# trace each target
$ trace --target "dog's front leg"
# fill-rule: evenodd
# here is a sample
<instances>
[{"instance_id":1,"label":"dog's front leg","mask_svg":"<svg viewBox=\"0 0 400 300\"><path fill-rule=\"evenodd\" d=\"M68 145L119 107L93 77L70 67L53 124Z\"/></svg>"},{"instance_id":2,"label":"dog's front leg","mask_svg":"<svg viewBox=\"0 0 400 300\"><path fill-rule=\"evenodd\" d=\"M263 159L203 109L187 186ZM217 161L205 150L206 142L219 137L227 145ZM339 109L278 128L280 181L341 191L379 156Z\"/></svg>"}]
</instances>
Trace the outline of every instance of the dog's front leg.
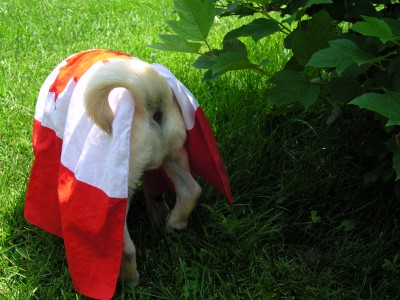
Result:
<instances>
[{"instance_id":1,"label":"dog's front leg","mask_svg":"<svg viewBox=\"0 0 400 300\"><path fill-rule=\"evenodd\" d=\"M183 146L173 157L169 157L164 163L164 168L174 184L176 195L176 202L174 207L171 212L166 225L167 232L174 235L177 235L187 228L188 220L194 208L201 193L201 188L191 175L189 164L188 154L185 148Z\"/></svg>"}]
</instances>

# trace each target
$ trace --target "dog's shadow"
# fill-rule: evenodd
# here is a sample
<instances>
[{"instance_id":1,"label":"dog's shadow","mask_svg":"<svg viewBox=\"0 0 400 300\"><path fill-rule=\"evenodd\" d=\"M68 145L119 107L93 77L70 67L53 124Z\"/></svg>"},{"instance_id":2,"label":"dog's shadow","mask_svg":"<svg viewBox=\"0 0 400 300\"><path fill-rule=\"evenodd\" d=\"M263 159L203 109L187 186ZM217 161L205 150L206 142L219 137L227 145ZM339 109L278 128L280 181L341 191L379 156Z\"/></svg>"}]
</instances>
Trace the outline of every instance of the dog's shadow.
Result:
<instances>
[{"instance_id":1,"label":"dog's shadow","mask_svg":"<svg viewBox=\"0 0 400 300\"><path fill-rule=\"evenodd\" d=\"M152 278L154 279L155 266L162 264L169 268L172 264L173 256L171 248L179 247L179 243L180 237L176 237L172 236L166 232L166 220L155 223L147 213L146 208L146 203L143 189L140 183L130 202L129 212L127 218L128 229L135 246L136 250L138 269L140 273L140 282L138 286L134 288L124 285L118 280L117 290L114 299L124 298L124 295L128 295L137 291L151 283ZM172 208L175 203L175 194L171 193L167 193L162 196L169 207ZM182 239L186 234L182 233Z\"/></svg>"},{"instance_id":2,"label":"dog's shadow","mask_svg":"<svg viewBox=\"0 0 400 300\"><path fill-rule=\"evenodd\" d=\"M129 212L127 218L127 223L130 234L138 251L143 246L155 248L159 247L161 239L169 239L170 236L167 234L165 228L166 224L166 220L162 220L159 222L153 222L146 211L146 205L143 187L138 187L130 202ZM175 200L173 194L167 194L161 195L171 209Z\"/></svg>"}]
</instances>

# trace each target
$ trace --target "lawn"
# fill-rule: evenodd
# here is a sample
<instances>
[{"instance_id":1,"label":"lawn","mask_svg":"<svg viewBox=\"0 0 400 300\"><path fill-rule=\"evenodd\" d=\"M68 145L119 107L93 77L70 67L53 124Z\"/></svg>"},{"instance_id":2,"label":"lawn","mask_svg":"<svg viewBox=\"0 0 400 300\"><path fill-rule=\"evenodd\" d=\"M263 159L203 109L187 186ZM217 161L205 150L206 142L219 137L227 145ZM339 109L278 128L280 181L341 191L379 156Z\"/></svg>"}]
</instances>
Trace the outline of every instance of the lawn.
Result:
<instances>
[{"instance_id":1,"label":"lawn","mask_svg":"<svg viewBox=\"0 0 400 300\"><path fill-rule=\"evenodd\" d=\"M90 48L106 48L128 53L147 61L164 64L192 91L209 117L230 175L234 204L230 205L226 199L202 182L204 192L190 222L189 230L178 239L170 238L161 228L154 228L146 217L142 191L137 191L130 216L130 230L138 252L138 263L142 280L136 288L117 287L116 299L400 299L400 201L395 196L392 182L363 183L363 174L372 168L374 161L364 155L363 148L371 134L368 124L374 121L369 114L348 107L334 123L327 125L328 111L320 105L306 112L295 108L278 115L269 113L265 79L259 73L235 72L208 83L201 81L202 73L190 66L195 56L153 50L146 46L157 41L157 34L167 31L165 20L173 18L172 1L146 0L142 1L106 0L69 1L9 0L0 3L0 299L86 299L73 290L66 263L62 240L27 223L23 217L25 190L33 158L31 143L33 116L38 91L43 81L56 64L73 53ZM290 54L284 50L280 36L263 40L254 49L252 55L267 52L270 59L266 67L272 74L284 65ZM238 22L233 20L218 21L211 40L216 46L223 35Z\"/></svg>"}]
</instances>

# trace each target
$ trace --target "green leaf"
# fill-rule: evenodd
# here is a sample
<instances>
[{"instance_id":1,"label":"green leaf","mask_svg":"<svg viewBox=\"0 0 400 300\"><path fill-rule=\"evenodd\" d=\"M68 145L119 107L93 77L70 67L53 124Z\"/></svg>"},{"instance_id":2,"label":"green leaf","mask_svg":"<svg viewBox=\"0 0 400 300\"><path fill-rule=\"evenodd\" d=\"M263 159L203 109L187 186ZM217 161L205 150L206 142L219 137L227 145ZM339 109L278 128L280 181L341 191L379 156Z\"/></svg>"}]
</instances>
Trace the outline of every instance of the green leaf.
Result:
<instances>
[{"instance_id":1,"label":"green leaf","mask_svg":"<svg viewBox=\"0 0 400 300\"><path fill-rule=\"evenodd\" d=\"M397 19L387 18L382 19L388 24L391 29L393 36L392 41L400 39L400 18Z\"/></svg>"},{"instance_id":2,"label":"green leaf","mask_svg":"<svg viewBox=\"0 0 400 300\"><path fill-rule=\"evenodd\" d=\"M264 66L268 64L269 62L270 64L270 59L263 59L259 64L259 66Z\"/></svg>"},{"instance_id":3,"label":"green leaf","mask_svg":"<svg viewBox=\"0 0 400 300\"><path fill-rule=\"evenodd\" d=\"M384 20L373 17L366 16L362 16L365 21L366 22L356 22L351 29L365 36L368 36L377 37L384 43L385 43L393 38L393 34L391 29L390 27Z\"/></svg>"},{"instance_id":4,"label":"green leaf","mask_svg":"<svg viewBox=\"0 0 400 300\"><path fill-rule=\"evenodd\" d=\"M392 164L388 161L383 161L373 170L363 175L364 184L370 183L371 182L375 182L379 179L381 179L386 182L393 176L393 171Z\"/></svg>"},{"instance_id":5,"label":"green leaf","mask_svg":"<svg viewBox=\"0 0 400 300\"><path fill-rule=\"evenodd\" d=\"M224 38L224 43L233 40L237 39L239 37L244 37L251 36L255 42L263 38L276 32L281 31L277 21L272 19L260 18L254 20L248 24L242 26L227 33Z\"/></svg>"},{"instance_id":6,"label":"green leaf","mask_svg":"<svg viewBox=\"0 0 400 300\"><path fill-rule=\"evenodd\" d=\"M360 95L362 91L361 87L361 83L353 77L338 77L330 80L324 87L324 92L328 97L329 101L334 105L340 105L345 104L356 97Z\"/></svg>"},{"instance_id":7,"label":"green leaf","mask_svg":"<svg viewBox=\"0 0 400 300\"><path fill-rule=\"evenodd\" d=\"M275 87L271 88L268 93L270 100L273 105L282 106L298 102L302 104L305 109L309 108L318 98L320 90L319 86L308 81L300 74L294 71L288 70L284 70L275 74L270 80L271 83L275 84Z\"/></svg>"},{"instance_id":8,"label":"green leaf","mask_svg":"<svg viewBox=\"0 0 400 300\"><path fill-rule=\"evenodd\" d=\"M245 44L239 40L238 39L234 39L227 42L224 42L223 47L223 52L241 52L247 55L247 48Z\"/></svg>"},{"instance_id":9,"label":"green leaf","mask_svg":"<svg viewBox=\"0 0 400 300\"><path fill-rule=\"evenodd\" d=\"M394 180L398 181L400 178L400 149L396 149L398 150L393 153L392 163L393 161L393 168L396 174L396 179Z\"/></svg>"},{"instance_id":10,"label":"green leaf","mask_svg":"<svg viewBox=\"0 0 400 300\"><path fill-rule=\"evenodd\" d=\"M321 221L321 217L319 215L318 217L318 212L315 210L311 210L311 219L312 223L317 223Z\"/></svg>"},{"instance_id":11,"label":"green leaf","mask_svg":"<svg viewBox=\"0 0 400 300\"><path fill-rule=\"evenodd\" d=\"M329 42L330 46L329 48L323 49L313 54L308 62L305 66L310 66L316 68L322 68L331 67L337 69L338 74L340 74L346 69L354 63L352 57L348 54L353 51L358 50L358 47L352 42L349 40L341 39L339 40L334 40Z\"/></svg>"},{"instance_id":12,"label":"green leaf","mask_svg":"<svg viewBox=\"0 0 400 300\"><path fill-rule=\"evenodd\" d=\"M246 54L242 52L227 52L219 55L212 59L215 64L211 67L213 75L222 74L233 70L254 69L258 66L250 62Z\"/></svg>"},{"instance_id":13,"label":"green leaf","mask_svg":"<svg viewBox=\"0 0 400 300\"><path fill-rule=\"evenodd\" d=\"M205 72L202 80L205 81L210 81L214 80L219 77L223 75L223 73L215 74L214 75L211 69L210 69Z\"/></svg>"},{"instance_id":14,"label":"green leaf","mask_svg":"<svg viewBox=\"0 0 400 300\"><path fill-rule=\"evenodd\" d=\"M187 40L177 35L165 34L159 34L158 36L163 42L168 43L178 43L187 42Z\"/></svg>"},{"instance_id":15,"label":"green leaf","mask_svg":"<svg viewBox=\"0 0 400 300\"><path fill-rule=\"evenodd\" d=\"M265 5L271 1L269 0L259 0L254 2L258 3L257 4L261 5Z\"/></svg>"},{"instance_id":16,"label":"green leaf","mask_svg":"<svg viewBox=\"0 0 400 300\"><path fill-rule=\"evenodd\" d=\"M307 0L303 8L308 8L315 4L329 4L333 3L332 0Z\"/></svg>"},{"instance_id":17,"label":"green leaf","mask_svg":"<svg viewBox=\"0 0 400 300\"><path fill-rule=\"evenodd\" d=\"M217 14L220 15L225 15L225 16L230 14L233 13L237 12L239 8L239 4L236 2L232 2L234 3L230 3L225 7L217 7Z\"/></svg>"},{"instance_id":18,"label":"green leaf","mask_svg":"<svg viewBox=\"0 0 400 300\"><path fill-rule=\"evenodd\" d=\"M214 22L216 11L212 0L174 0L174 7L177 12L179 17L179 21L173 20L167 21L167 23L176 34L188 40L205 42L209 32Z\"/></svg>"},{"instance_id":19,"label":"green leaf","mask_svg":"<svg viewBox=\"0 0 400 300\"><path fill-rule=\"evenodd\" d=\"M297 20L299 21L304 15L306 10L313 5L316 4L316 5L321 4L329 4L333 3L332 0L309 0L305 1L293 1L288 5L292 8L289 10L293 12L283 21L289 24L290 24L294 21Z\"/></svg>"},{"instance_id":20,"label":"green leaf","mask_svg":"<svg viewBox=\"0 0 400 300\"><path fill-rule=\"evenodd\" d=\"M325 10L321 10L321 11L313 15L311 20L302 22L302 24L287 38L290 44L289 47L292 48L294 56L303 67L309 60L312 55L317 51L328 47L328 42L336 37L336 28L333 24L333 21Z\"/></svg>"},{"instance_id":21,"label":"green leaf","mask_svg":"<svg viewBox=\"0 0 400 300\"><path fill-rule=\"evenodd\" d=\"M293 1L290 3L291 11L294 12L297 10L300 10L308 8L315 4L331 4L332 2L332 0L296 0L298 1Z\"/></svg>"},{"instance_id":22,"label":"green leaf","mask_svg":"<svg viewBox=\"0 0 400 300\"><path fill-rule=\"evenodd\" d=\"M200 56L193 64L193 66L199 69L209 69L204 75L203 80L208 81L213 80L221 76L225 73L229 71L237 70L252 69L258 68L258 66L250 62L247 56L247 52L225 52L217 51L217 56L211 57L213 56L204 55Z\"/></svg>"},{"instance_id":23,"label":"green leaf","mask_svg":"<svg viewBox=\"0 0 400 300\"><path fill-rule=\"evenodd\" d=\"M223 53L223 51L218 49L212 49L214 50L205 53L199 56L196 60L196 61L191 65L198 69L211 69L212 66L216 63L213 59L217 56Z\"/></svg>"},{"instance_id":24,"label":"green leaf","mask_svg":"<svg viewBox=\"0 0 400 300\"><path fill-rule=\"evenodd\" d=\"M386 126L400 125L400 91L387 91L385 94L367 93L360 96L351 101L350 104L356 105L362 108L370 110L379 114L389 119Z\"/></svg>"},{"instance_id":25,"label":"green leaf","mask_svg":"<svg viewBox=\"0 0 400 300\"><path fill-rule=\"evenodd\" d=\"M384 144L388 147L388 149L393 153L392 164L393 168L396 174L396 179L394 180L398 181L400 178L400 147L398 143L397 139L390 139L389 141Z\"/></svg>"},{"instance_id":26,"label":"green leaf","mask_svg":"<svg viewBox=\"0 0 400 300\"><path fill-rule=\"evenodd\" d=\"M159 38L165 43L156 43L148 46L157 49L171 51L183 52L192 53L199 53L200 47L201 47L201 43L191 42L189 42L185 39L179 36L175 35L159 35Z\"/></svg>"},{"instance_id":27,"label":"green leaf","mask_svg":"<svg viewBox=\"0 0 400 300\"><path fill-rule=\"evenodd\" d=\"M353 220L344 220L341 222L341 226L345 232L352 231L356 226L356 222Z\"/></svg>"},{"instance_id":28,"label":"green leaf","mask_svg":"<svg viewBox=\"0 0 400 300\"><path fill-rule=\"evenodd\" d=\"M350 40L346 39L337 39L329 42L330 47L319 51L313 54L310 59L306 65L311 67L318 68L325 68L329 67L336 68L336 70L339 75L342 73L354 63L361 65L373 61L374 57L368 53L362 51L355 43Z\"/></svg>"},{"instance_id":29,"label":"green leaf","mask_svg":"<svg viewBox=\"0 0 400 300\"><path fill-rule=\"evenodd\" d=\"M200 55L192 65L194 67L198 69L211 69L212 66L217 62L213 61L213 59L214 58L206 55Z\"/></svg>"}]
</instances>

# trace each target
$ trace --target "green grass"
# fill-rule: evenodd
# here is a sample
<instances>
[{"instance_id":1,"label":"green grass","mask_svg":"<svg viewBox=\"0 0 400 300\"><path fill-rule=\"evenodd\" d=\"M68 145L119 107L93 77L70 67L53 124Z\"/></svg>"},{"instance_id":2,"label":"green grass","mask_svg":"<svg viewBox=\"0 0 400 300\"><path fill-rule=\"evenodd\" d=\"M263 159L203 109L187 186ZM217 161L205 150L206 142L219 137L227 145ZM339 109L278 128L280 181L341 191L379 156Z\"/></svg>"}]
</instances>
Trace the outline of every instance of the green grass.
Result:
<instances>
[{"instance_id":1,"label":"green grass","mask_svg":"<svg viewBox=\"0 0 400 300\"><path fill-rule=\"evenodd\" d=\"M266 105L265 79L258 74L243 72L233 73L210 83L201 82L202 74L190 66L194 58L189 55L156 51L145 46L157 41L157 34L167 30L164 20L173 18L171 1L119 1L92 0L84 1L32 1L12 0L0 4L0 299L86 299L72 289L61 240L27 223L22 217L25 190L32 162L31 131L37 93L43 81L56 64L73 53L90 48L107 48L133 54L141 59L166 65L195 94L211 121L230 175L235 204L229 205L226 200L203 183L204 193L191 219L189 231L176 240L166 236L162 229L153 228L145 216L142 192L138 191L131 215L131 234L138 249L138 262L141 274L141 284L134 289L119 288L114 299L400 299L400 254L399 200L393 196L392 183L363 184L362 174L371 167L371 160L363 155L363 148L368 138L370 118L348 107L335 123L328 127L325 122L329 113L321 106L306 113L295 110L281 115L269 115ZM277 71L288 58L283 50L280 37L264 40L254 50L253 57L267 51L270 58L268 70ZM215 44L234 25L235 21L226 19L219 22L213 33L212 40Z\"/></svg>"}]
</instances>

